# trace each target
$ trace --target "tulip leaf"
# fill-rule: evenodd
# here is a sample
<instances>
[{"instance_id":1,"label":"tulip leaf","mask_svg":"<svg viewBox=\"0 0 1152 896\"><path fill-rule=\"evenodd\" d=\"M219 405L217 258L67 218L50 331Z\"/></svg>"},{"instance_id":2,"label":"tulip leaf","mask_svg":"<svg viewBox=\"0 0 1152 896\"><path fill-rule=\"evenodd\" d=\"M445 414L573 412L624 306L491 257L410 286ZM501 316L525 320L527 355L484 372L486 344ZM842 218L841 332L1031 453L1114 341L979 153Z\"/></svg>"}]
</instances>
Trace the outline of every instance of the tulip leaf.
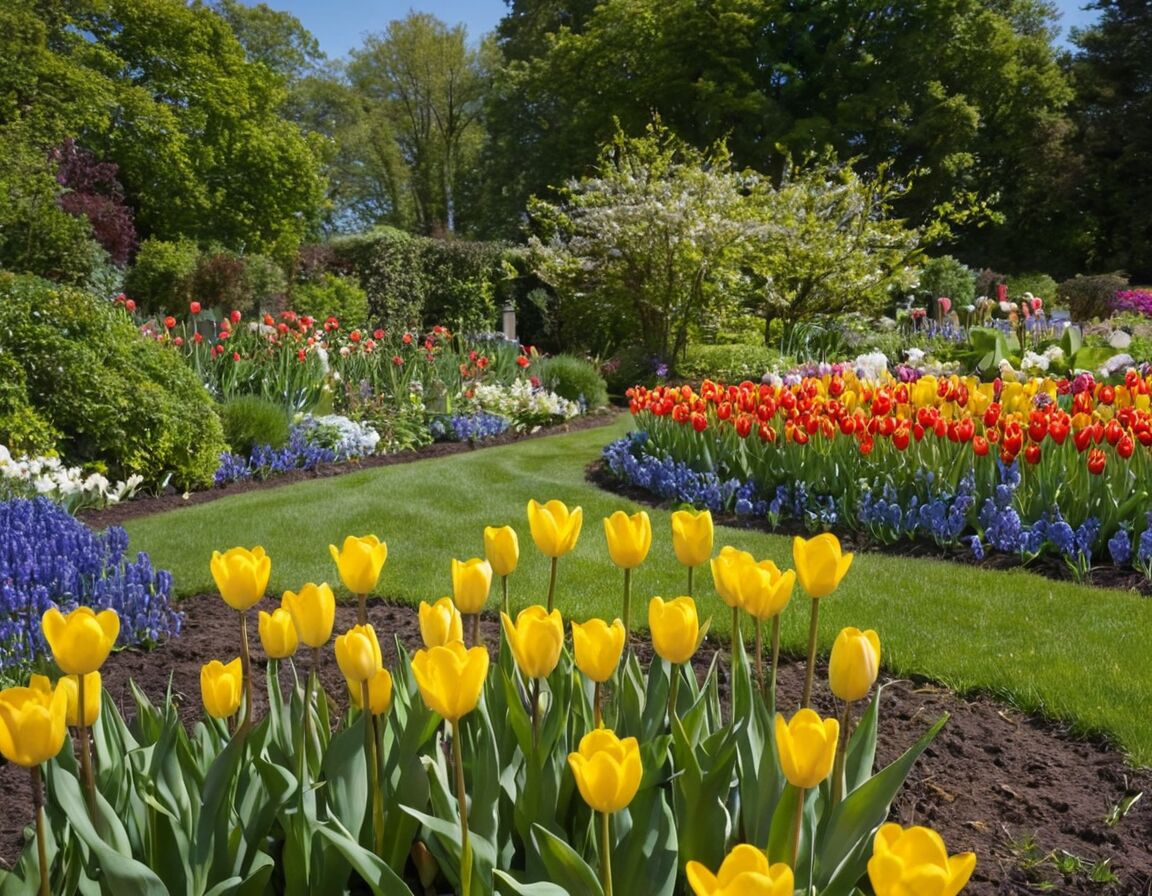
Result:
<instances>
[{"instance_id":1,"label":"tulip leaf","mask_svg":"<svg viewBox=\"0 0 1152 896\"><path fill-rule=\"evenodd\" d=\"M575 850L563 840L539 825L533 825L531 838L548 872L551 882L561 887L564 891L589 896L603 896L603 889L596 873ZM621 892L642 892L637 890L631 890L621 887Z\"/></svg>"},{"instance_id":2,"label":"tulip leaf","mask_svg":"<svg viewBox=\"0 0 1152 896\"><path fill-rule=\"evenodd\" d=\"M670 680L665 661L655 656L650 665L639 734L639 740L643 742L652 739L665 730L666 726Z\"/></svg>"},{"instance_id":3,"label":"tulip leaf","mask_svg":"<svg viewBox=\"0 0 1152 896\"><path fill-rule=\"evenodd\" d=\"M880 685L877 689L873 699L852 734L845 757L846 794L850 793L862 785L871 777L875 758L879 719L879 703L884 686Z\"/></svg>"},{"instance_id":4,"label":"tulip leaf","mask_svg":"<svg viewBox=\"0 0 1152 896\"><path fill-rule=\"evenodd\" d=\"M246 730L242 725L210 766L205 779L199 816L194 841L193 862L200 866L222 868L227 864L227 840L221 834L219 818L227 816L226 802L241 762L246 753Z\"/></svg>"},{"instance_id":5,"label":"tulip leaf","mask_svg":"<svg viewBox=\"0 0 1152 896\"><path fill-rule=\"evenodd\" d=\"M896 760L849 794L833 811L819 832L818 861L815 882L819 891L827 896L848 893L865 872L867 859L871 852L871 836L886 818L892 801L907 777L915 761L949 720L946 713L911 747Z\"/></svg>"},{"instance_id":6,"label":"tulip leaf","mask_svg":"<svg viewBox=\"0 0 1152 896\"><path fill-rule=\"evenodd\" d=\"M358 840L368 813L368 768L365 753L365 727L367 716L362 712L353 723L332 738L323 757L321 771L327 783L325 798L329 815L340 819L342 824Z\"/></svg>"},{"instance_id":7,"label":"tulip leaf","mask_svg":"<svg viewBox=\"0 0 1152 896\"><path fill-rule=\"evenodd\" d=\"M441 869L455 887L458 883L461 858L460 825L422 812L407 806L399 806L401 810L419 820L433 836L425 841L439 863ZM489 896L492 892L492 879L495 863L496 847L488 838L470 835L469 843L473 856L472 881L473 887L472 892L482 896Z\"/></svg>"},{"instance_id":8,"label":"tulip leaf","mask_svg":"<svg viewBox=\"0 0 1152 896\"><path fill-rule=\"evenodd\" d=\"M552 882L543 881L532 883L521 883L505 872L497 870L494 875L500 884L499 891L506 896L570 896L569 891Z\"/></svg>"},{"instance_id":9,"label":"tulip leaf","mask_svg":"<svg viewBox=\"0 0 1152 896\"><path fill-rule=\"evenodd\" d=\"M333 845L376 896L401 896L412 892L400 877L380 858L356 842L352 835L335 820L330 820L316 829L316 833Z\"/></svg>"},{"instance_id":10,"label":"tulip leaf","mask_svg":"<svg viewBox=\"0 0 1152 896\"><path fill-rule=\"evenodd\" d=\"M614 830L618 826L613 849L613 880L617 891L623 893L643 893L647 896L671 896L675 888L678 863L678 845L675 819L662 788L641 788L626 810L615 815L612 820ZM630 820L627 829L622 822L625 815Z\"/></svg>"}]
</instances>

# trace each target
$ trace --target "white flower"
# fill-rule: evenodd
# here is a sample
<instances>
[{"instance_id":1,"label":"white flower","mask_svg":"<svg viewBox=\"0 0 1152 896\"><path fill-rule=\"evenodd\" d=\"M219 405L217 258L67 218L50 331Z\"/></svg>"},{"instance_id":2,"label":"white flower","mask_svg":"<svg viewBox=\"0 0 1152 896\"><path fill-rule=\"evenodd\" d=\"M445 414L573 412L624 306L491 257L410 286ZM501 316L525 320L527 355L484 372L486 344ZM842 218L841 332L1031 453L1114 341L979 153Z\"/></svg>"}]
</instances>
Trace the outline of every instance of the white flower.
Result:
<instances>
[{"instance_id":1,"label":"white flower","mask_svg":"<svg viewBox=\"0 0 1152 896\"><path fill-rule=\"evenodd\" d=\"M865 380L878 381L887 373L888 365L888 359L881 351L858 356L853 363L859 377Z\"/></svg>"},{"instance_id":2,"label":"white flower","mask_svg":"<svg viewBox=\"0 0 1152 896\"><path fill-rule=\"evenodd\" d=\"M1046 354L1040 355L1028 350L1022 358L1021 365L1022 370L1032 373L1039 372L1043 373L1048 370L1051 358Z\"/></svg>"},{"instance_id":3,"label":"white flower","mask_svg":"<svg viewBox=\"0 0 1152 896\"><path fill-rule=\"evenodd\" d=\"M918 348L910 348L905 351L908 364L914 366L919 365L925 357L925 352Z\"/></svg>"}]
</instances>

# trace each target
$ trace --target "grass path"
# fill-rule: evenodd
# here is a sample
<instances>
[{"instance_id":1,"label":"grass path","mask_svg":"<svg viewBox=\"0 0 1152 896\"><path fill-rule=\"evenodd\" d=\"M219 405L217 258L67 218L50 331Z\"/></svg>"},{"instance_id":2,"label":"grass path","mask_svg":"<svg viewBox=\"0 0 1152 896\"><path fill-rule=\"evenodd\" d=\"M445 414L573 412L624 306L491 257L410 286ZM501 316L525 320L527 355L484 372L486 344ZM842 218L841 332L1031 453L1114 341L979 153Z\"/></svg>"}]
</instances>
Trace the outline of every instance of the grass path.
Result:
<instances>
[{"instance_id":1,"label":"grass path","mask_svg":"<svg viewBox=\"0 0 1152 896\"><path fill-rule=\"evenodd\" d=\"M627 431L629 417L612 426L248 493L126 523L133 550L149 551L155 565L173 570L178 595L213 591L208 562L213 549L262 544L274 560L270 590L275 594L309 581L339 582L327 548L349 534L375 533L388 542L390 552L379 593L414 604L450 593L450 559L483 555L482 527L511 523L520 535L521 565L510 581L514 607L545 600L549 567L530 539L525 509L528 500L557 498L584 508L584 527L576 551L560 560L557 603L566 617L619 616L621 573L608 561L602 519L617 509L635 510L634 505L585 483L584 470L608 441ZM940 561L860 554L838 592L821 603L821 647L826 652L842 625L876 629L882 639L884 668L896 675L923 675L960 690L982 690L1000 695L1021 708L1066 721L1075 731L1101 733L1116 741L1138 765L1152 765L1152 601L1130 594L1054 581L1023 571L991 571ZM652 554L634 576L633 624L645 622L648 597L683 593L684 575L671 550L669 511L651 511L654 535ZM789 539L745 530L717 528L716 547L730 543L783 565L792 565ZM807 599L799 591L784 614L783 637L786 650L803 652L808 614ZM714 594L706 567L696 572L701 616L713 615L713 631L729 631L729 613Z\"/></svg>"}]
</instances>

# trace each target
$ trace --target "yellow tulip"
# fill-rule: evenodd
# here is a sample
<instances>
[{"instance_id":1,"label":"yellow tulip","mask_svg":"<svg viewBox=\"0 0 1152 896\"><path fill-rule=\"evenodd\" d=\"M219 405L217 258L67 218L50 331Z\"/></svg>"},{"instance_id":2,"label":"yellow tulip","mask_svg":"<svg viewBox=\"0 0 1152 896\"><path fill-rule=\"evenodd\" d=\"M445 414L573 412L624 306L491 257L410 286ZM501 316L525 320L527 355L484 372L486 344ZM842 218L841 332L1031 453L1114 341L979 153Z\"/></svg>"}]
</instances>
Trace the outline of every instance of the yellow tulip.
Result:
<instances>
[{"instance_id":1,"label":"yellow tulip","mask_svg":"<svg viewBox=\"0 0 1152 896\"><path fill-rule=\"evenodd\" d=\"M643 773L638 743L635 737L619 739L613 731L599 727L585 735L580 742L578 751L569 754L568 761L582 797L593 810L605 813L612 813L628 807L639 787Z\"/></svg>"},{"instance_id":2,"label":"yellow tulip","mask_svg":"<svg viewBox=\"0 0 1152 896\"><path fill-rule=\"evenodd\" d=\"M821 598L830 594L836 589L852 563L853 553L842 554L839 540L832 533L823 533L806 540L798 536L793 541L793 555L796 572L801 585L811 598Z\"/></svg>"},{"instance_id":3,"label":"yellow tulip","mask_svg":"<svg viewBox=\"0 0 1152 896\"><path fill-rule=\"evenodd\" d=\"M881 649L877 633L871 629L863 632L853 626L841 630L834 643L829 660L829 679L831 689L835 696L845 701L861 700L869 693L878 676Z\"/></svg>"},{"instance_id":4,"label":"yellow tulip","mask_svg":"<svg viewBox=\"0 0 1152 896\"><path fill-rule=\"evenodd\" d=\"M792 870L785 862L770 864L766 854L760 848L747 844L739 844L725 857L717 874L713 874L701 862L689 861L686 867L687 878L695 896L792 896L794 889L794 878Z\"/></svg>"},{"instance_id":5,"label":"yellow tulip","mask_svg":"<svg viewBox=\"0 0 1152 896\"><path fill-rule=\"evenodd\" d=\"M311 648L323 647L331 637L335 615L335 599L331 587L326 583L317 584L308 582L297 592L285 591L282 598L282 605L290 613L300 642Z\"/></svg>"},{"instance_id":6,"label":"yellow tulip","mask_svg":"<svg viewBox=\"0 0 1152 896\"><path fill-rule=\"evenodd\" d=\"M593 618L584 623L572 623L573 646L576 664L582 673L594 682L604 683L611 678L620 660L625 644L626 634L623 624L619 618L615 619L610 626L605 620Z\"/></svg>"},{"instance_id":7,"label":"yellow tulip","mask_svg":"<svg viewBox=\"0 0 1152 896\"><path fill-rule=\"evenodd\" d=\"M517 567L519 555L518 537L516 532L511 526L495 527L484 528L484 537L485 555L495 575L504 576L510 575Z\"/></svg>"},{"instance_id":8,"label":"yellow tulip","mask_svg":"<svg viewBox=\"0 0 1152 896\"><path fill-rule=\"evenodd\" d=\"M774 563L766 560L759 563L745 564L740 571L740 579L739 590L743 609L752 616L762 621L770 619L780 614L790 601L795 583L796 577L795 571L789 570L781 573Z\"/></svg>"},{"instance_id":9,"label":"yellow tulip","mask_svg":"<svg viewBox=\"0 0 1152 896\"><path fill-rule=\"evenodd\" d=\"M644 510L630 516L622 511L617 511L603 521L610 558L614 564L623 569L633 569L639 566L647 556L651 548L652 534L650 518Z\"/></svg>"},{"instance_id":10,"label":"yellow tulip","mask_svg":"<svg viewBox=\"0 0 1152 896\"><path fill-rule=\"evenodd\" d=\"M83 722L79 719L78 704L78 676L68 675L61 678L56 687L63 690L67 698L67 706L66 719L67 725L77 727L82 724L89 727L94 725L99 716L101 707L102 685L100 672L96 671L84 676L85 697ZM31 675L29 686L49 694L53 691L53 685L47 677L40 675Z\"/></svg>"},{"instance_id":11,"label":"yellow tulip","mask_svg":"<svg viewBox=\"0 0 1152 896\"><path fill-rule=\"evenodd\" d=\"M869 879L876 896L905 896L910 893L929 893L933 896L956 896L966 885L976 866L976 856L972 851L949 857L943 839L932 829L916 826L903 829L899 824L890 822L882 825L875 835L873 854L867 865Z\"/></svg>"},{"instance_id":12,"label":"yellow tulip","mask_svg":"<svg viewBox=\"0 0 1152 896\"><path fill-rule=\"evenodd\" d=\"M96 613L90 607L80 606L65 616L55 606L44 613L42 619L42 630L58 666L65 674L87 674L98 670L106 660L119 634L120 622L117 612L109 608Z\"/></svg>"},{"instance_id":13,"label":"yellow tulip","mask_svg":"<svg viewBox=\"0 0 1152 896\"><path fill-rule=\"evenodd\" d=\"M387 713L392 703L393 687L392 677L387 669L380 668L367 680L369 695L369 704L370 712L374 715L381 715ZM358 708L362 710L362 683L347 680L351 703Z\"/></svg>"},{"instance_id":14,"label":"yellow tulip","mask_svg":"<svg viewBox=\"0 0 1152 896\"><path fill-rule=\"evenodd\" d=\"M28 768L36 766L56 756L62 747L66 736L67 695L65 690L57 686L54 690L29 687L15 687L0 691L0 755L14 764Z\"/></svg>"},{"instance_id":15,"label":"yellow tulip","mask_svg":"<svg viewBox=\"0 0 1152 896\"><path fill-rule=\"evenodd\" d=\"M693 567L703 564L711 558L714 536L713 518L709 509L698 512L683 510L672 513L671 518L673 547L678 562L684 566Z\"/></svg>"},{"instance_id":16,"label":"yellow tulip","mask_svg":"<svg viewBox=\"0 0 1152 896\"><path fill-rule=\"evenodd\" d=\"M582 507L576 507L570 511L564 503L558 500L551 500L542 505L531 499L528 503L528 515L531 533L534 541L541 552L548 557L557 558L569 552L574 548L579 536L582 524Z\"/></svg>"},{"instance_id":17,"label":"yellow tulip","mask_svg":"<svg viewBox=\"0 0 1152 896\"><path fill-rule=\"evenodd\" d=\"M355 625L342 635L336 637L334 645L338 666L347 680L358 684L368 680L382 667L382 654L374 628L370 625Z\"/></svg>"},{"instance_id":18,"label":"yellow tulip","mask_svg":"<svg viewBox=\"0 0 1152 896\"><path fill-rule=\"evenodd\" d=\"M262 646L269 659L283 659L291 656L296 652L298 644L298 635L290 612L282 607L276 609L270 614L263 610L258 613L258 630Z\"/></svg>"},{"instance_id":19,"label":"yellow tulip","mask_svg":"<svg viewBox=\"0 0 1152 896\"><path fill-rule=\"evenodd\" d=\"M227 604L238 611L246 611L263 597L270 575L271 561L262 547L258 546L250 550L242 547L234 547L223 553L214 550L210 563L211 572L222 597Z\"/></svg>"},{"instance_id":20,"label":"yellow tulip","mask_svg":"<svg viewBox=\"0 0 1152 896\"><path fill-rule=\"evenodd\" d=\"M452 641L463 641L463 630L461 614L450 597L442 597L431 605L422 600L419 609L419 623L422 639L426 647L442 646Z\"/></svg>"},{"instance_id":21,"label":"yellow tulip","mask_svg":"<svg viewBox=\"0 0 1152 896\"><path fill-rule=\"evenodd\" d=\"M550 614L543 606L535 605L520 611L514 624L507 614L501 613L503 628L518 666L525 676L531 678L545 678L556 668L563 646L564 638L562 618L559 610L554 609Z\"/></svg>"},{"instance_id":22,"label":"yellow tulip","mask_svg":"<svg viewBox=\"0 0 1152 896\"><path fill-rule=\"evenodd\" d=\"M412 659L412 669L422 696L429 708L451 722L455 722L473 710L479 701L489 666L489 655L484 647L465 648L462 642L456 641L446 645L418 650Z\"/></svg>"},{"instance_id":23,"label":"yellow tulip","mask_svg":"<svg viewBox=\"0 0 1152 896\"><path fill-rule=\"evenodd\" d=\"M681 596L667 602L657 595L651 599L649 606L649 626L655 651L662 658L674 664L684 663L690 660L697 648L700 639L699 622L695 603L691 597Z\"/></svg>"},{"instance_id":24,"label":"yellow tulip","mask_svg":"<svg viewBox=\"0 0 1152 896\"><path fill-rule=\"evenodd\" d=\"M742 602L740 591L740 576L745 565L756 564L753 556L749 553L730 546L724 546L717 557L711 559L711 569L715 589L725 604L731 608L741 607Z\"/></svg>"},{"instance_id":25,"label":"yellow tulip","mask_svg":"<svg viewBox=\"0 0 1152 896\"><path fill-rule=\"evenodd\" d=\"M243 672L240 658L235 658L226 665L215 659L201 667L201 691L203 703L208 714L215 718L226 718L236 713L240 706L243 687Z\"/></svg>"},{"instance_id":26,"label":"yellow tulip","mask_svg":"<svg viewBox=\"0 0 1152 896\"><path fill-rule=\"evenodd\" d=\"M829 776L833 766L839 732L839 723L835 718L823 719L813 710L803 707L786 723L782 714L776 714L775 733L780 763L785 776L790 783L799 788L813 788Z\"/></svg>"},{"instance_id":27,"label":"yellow tulip","mask_svg":"<svg viewBox=\"0 0 1152 896\"><path fill-rule=\"evenodd\" d=\"M480 558L472 558L466 561L452 560L451 569L454 602L461 613L475 614L480 613L488 599L492 577L492 568L487 560Z\"/></svg>"},{"instance_id":28,"label":"yellow tulip","mask_svg":"<svg viewBox=\"0 0 1152 896\"><path fill-rule=\"evenodd\" d=\"M330 553L337 566L342 582L349 591L358 595L367 595L375 589L388 554L387 544L374 535L367 535L359 537L346 536L341 550L334 545L329 545Z\"/></svg>"}]
</instances>

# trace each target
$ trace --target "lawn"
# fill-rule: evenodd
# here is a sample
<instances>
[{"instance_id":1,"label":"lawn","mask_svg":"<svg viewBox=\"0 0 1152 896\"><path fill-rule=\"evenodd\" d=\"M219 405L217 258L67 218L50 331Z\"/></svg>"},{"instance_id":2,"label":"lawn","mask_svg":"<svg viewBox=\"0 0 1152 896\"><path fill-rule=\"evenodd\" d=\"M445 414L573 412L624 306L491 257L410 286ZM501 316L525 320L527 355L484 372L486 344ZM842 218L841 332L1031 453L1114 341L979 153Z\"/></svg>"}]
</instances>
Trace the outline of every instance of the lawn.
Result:
<instances>
[{"instance_id":1,"label":"lawn","mask_svg":"<svg viewBox=\"0 0 1152 896\"><path fill-rule=\"evenodd\" d=\"M249 493L127 523L133 550L149 551L156 566L172 569L179 595L214 590L207 562L213 549L262 544L273 558L271 592L294 589L306 581L339 581L327 549L348 534L375 533L388 542L389 556L379 592L392 599L414 603L450 593L450 559L483 555L482 527L511 523L521 535L521 565L510 581L514 607L545 600L549 567L530 540L525 509L528 500L557 498L584 507L584 530L575 551L560 561L557 601L565 616L618 616L622 575L608 560L601 519L617 509L636 510L634 504L586 483L583 471L604 445L627 430L627 416L613 426ZM825 652L842 625L877 629L883 644L883 666L894 675L923 675L961 691L978 690L999 694L1016 706L1067 722L1075 731L1105 734L1141 765L1152 765L1152 664L1148 660L1146 633L1152 629L1152 602L1132 594L1054 581L1023 571L989 571L949 562L860 554L840 589L822 603L821 644ZM671 551L669 511L650 509L655 537L651 555L633 577L634 622L644 620L649 596L681 594L686 580ZM717 528L716 547L731 544L791 566L789 539L741 529ZM787 650L802 653L808 617L806 599L799 591L784 614L783 641ZM697 592L703 616L712 615L714 633L730 630L728 611L715 596L707 570L697 570Z\"/></svg>"}]
</instances>

